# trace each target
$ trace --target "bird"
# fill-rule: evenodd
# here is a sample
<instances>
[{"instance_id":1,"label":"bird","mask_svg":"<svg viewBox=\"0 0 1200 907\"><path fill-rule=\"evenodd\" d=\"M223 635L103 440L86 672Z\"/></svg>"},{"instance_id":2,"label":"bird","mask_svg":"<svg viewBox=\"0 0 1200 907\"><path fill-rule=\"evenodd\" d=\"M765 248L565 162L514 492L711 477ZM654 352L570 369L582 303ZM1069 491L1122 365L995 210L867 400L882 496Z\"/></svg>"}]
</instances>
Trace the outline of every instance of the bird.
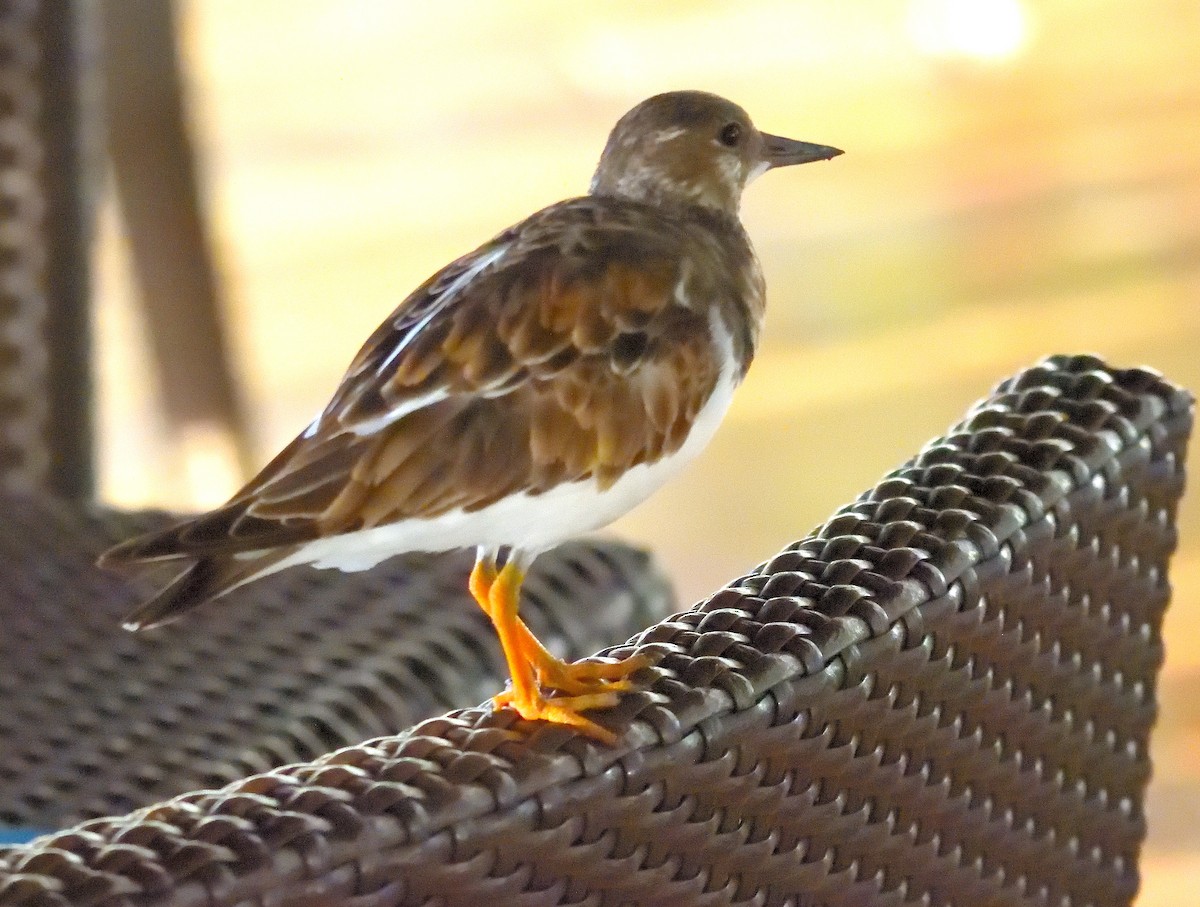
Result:
<instances>
[{"instance_id":1,"label":"bird","mask_svg":"<svg viewBox=\"0 0 1200 907\"><path fill-rule=\"evenodd\" d=\"M649 658L636 653L622 660L566 662L553 656L518 616L521 584L536 556L571 537L599 529L632 509L669 480L710 442L754 356L766 310L764 275L738 213L744 188L769 170L836 157L841 149L761 132L741 106L706 91L671 91L645 99L621 117L609 135L587 193L542 208L436 272L406 298L364 343L321 413L229 501L213 510L119 544L99 557L104 568L141 570L167 561L183 568L176 578L124 619L131 631L156 627L248 583L294 565L362 571L398 553L476 549L467 586L498 635L512 681L491 702L526 719L561 724L606 744L618 738L584 713L614 705Z\"/></svg>"}]
</instances>

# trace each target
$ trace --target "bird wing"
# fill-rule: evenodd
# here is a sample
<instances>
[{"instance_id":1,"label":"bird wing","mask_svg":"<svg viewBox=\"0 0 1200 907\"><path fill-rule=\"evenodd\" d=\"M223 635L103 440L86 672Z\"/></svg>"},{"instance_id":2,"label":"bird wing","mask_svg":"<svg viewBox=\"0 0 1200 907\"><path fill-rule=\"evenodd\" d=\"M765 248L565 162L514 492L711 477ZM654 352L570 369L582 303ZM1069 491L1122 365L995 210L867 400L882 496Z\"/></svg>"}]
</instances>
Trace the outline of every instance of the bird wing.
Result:
<instances>
[{"instance_id":1,"label":"bird wing","mask_svg":"<svg viewBox=\"0 0 1200 907\"><path fill-rule=\"evenodd\" d=\"M588 196L548 208L443 269L415 291L361 348L323 414L225 505L208 514L114 548L103 559L109 564L260 550L407 519L432 517L457 509L474 511L516 491L537 494L561 483L592 479L603 489L634 465L655 461L679 449L720 375L707 294L728 288L697 278L680 226Z\"/></svg>"}]
</instances>

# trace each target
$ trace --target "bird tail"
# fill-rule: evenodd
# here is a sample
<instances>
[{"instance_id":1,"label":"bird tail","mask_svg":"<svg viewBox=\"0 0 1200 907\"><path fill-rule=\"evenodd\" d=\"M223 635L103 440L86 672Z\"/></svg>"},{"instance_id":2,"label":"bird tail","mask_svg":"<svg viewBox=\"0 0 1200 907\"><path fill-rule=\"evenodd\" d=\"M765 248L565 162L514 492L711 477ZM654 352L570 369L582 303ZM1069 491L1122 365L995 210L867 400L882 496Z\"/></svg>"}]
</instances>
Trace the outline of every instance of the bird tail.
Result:
<instances>
[{"instance_id":1,"label":"bird tail","mask_svg":"<svg viewBox=\"0 0 1200 907\"><path fill-rule=\"evenodd\" d=\"M188 559L200 556L172 546L178 533L178 527L173 526L166 529L143 534L105 550L96 560L97 566L105 569L123 571L131 568L136 569L151 563Z\"/></svg>"},{"instance_id":2,"label":"bird tail","mask_svg":"<svg viewBox=\"0 0 1200 907\"><path fill-rule=\"evenodd\" d=\"M295 549L289 548L256 553L252 556L202 557L190 565L162 590L128 614L121 622L126 629L136 631L148 629L172 622L194 608L220 597L241 586L282 568L282 561Z\"/></svg>"}]
</instances>

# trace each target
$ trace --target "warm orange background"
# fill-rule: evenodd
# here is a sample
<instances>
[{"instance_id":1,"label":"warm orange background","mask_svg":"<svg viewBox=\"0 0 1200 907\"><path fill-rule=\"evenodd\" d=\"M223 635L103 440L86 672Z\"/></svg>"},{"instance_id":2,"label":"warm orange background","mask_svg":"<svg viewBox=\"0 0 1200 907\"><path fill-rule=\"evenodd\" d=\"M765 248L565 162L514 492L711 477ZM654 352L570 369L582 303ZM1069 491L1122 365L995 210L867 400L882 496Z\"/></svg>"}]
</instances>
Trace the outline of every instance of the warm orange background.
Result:
<instances>
[{"instance_id":1,"label":"warm orange background","mask_svg":"<svg viewBox=\"0 0 1200 907\"><path fill-rule=\"evenodd\" d=\"M769 175L750 189L743 212L768 276L771 309L762 352L712 449L680 480L620 523L615 531L654 546L689 602L779 550L940 432L998 379L1050 352L1092 350L1119 364L1150 363L1178 382L1200 389L1200 5L1193 0L851 0L847 2L460 2L440 4L375 0L194 0L183 7L185 57L239 373L254 413L252 445L262 463L322 406L357 345L406 292L436 268L537 207L584 190L609 127L632 103L661 90L702 87L736 99L767 130L845 148L844 158ZM119 215L107 209L100 252L99 332L103 496L114 503L193 505L218 501L237 482L220 437L200 426L186 438L165 438L122 250ZM1142 907L1190 902L1200 863L1200 497L1193 493L1183 512L1150 814Z\"/></svg>"}]
</instances>

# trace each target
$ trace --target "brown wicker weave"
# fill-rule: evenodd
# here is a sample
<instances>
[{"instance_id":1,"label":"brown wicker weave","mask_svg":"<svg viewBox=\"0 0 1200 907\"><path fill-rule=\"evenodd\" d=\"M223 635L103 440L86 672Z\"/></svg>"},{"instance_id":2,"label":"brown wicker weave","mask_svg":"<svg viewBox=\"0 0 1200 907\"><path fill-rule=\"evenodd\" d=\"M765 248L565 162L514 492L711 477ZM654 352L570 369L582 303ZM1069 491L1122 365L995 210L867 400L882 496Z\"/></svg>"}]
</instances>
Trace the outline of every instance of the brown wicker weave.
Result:
<instances>
[{"instance_id":1,"label":"brown wicker weave","mask_svg":"<svg viewBox=\"0 0 1200 907\"><path fill-rule=\"evenodd\" d=\"M218 786L290 762L309 759L378 734L394 732L448 708L474 705L501 688L506 668L488 621L465 591L471 555L396 559L362 575L297 569L246 587L168 627L135 635L121 629L120 619L146 592L93 565L96 556L115 541L163 525L167 514L110 512L51 499L0 497L0 739L0 825L46 830L147 805L197 788ZM630 634L671 610L669 586L644 553L613 543L568 544L539 560L530 576L526 618L561 651L577 658Z\"/></svg>"},{"instance_id":2,"label":"brown wicker weave","mask_svg":"<svg viewBox=\"0 0 1200 907\"><path fill-rule=\"evenodd\" d=\"M682 905L1128 905L1136 890L1160 635L1192 398L1145 370L1113 371L1091 357L1051 359L1007 381L953 430L805 539L691 610L644 631L637 642L662 654L649 691L629 696L602 719L625 736L611 749L564 730L481 709L459 711L385 738L122 817L92 821L3 856L2 905L289 905Z\"/></svg>"},{"instance_id":3,"label":"brown wicker weave","mask_svg":"<svg viewBox=\"0 0 1200 907\"><path fill-rule=\"evenodd\" d=\"M95 163L101 117L96 104L95 29L89 26L91 4L62 0L6 0L0 4L0 489L26 491L48 487L63 495L84 496L92 487L91 436L90 326L88 304L92 189L99 171Z\"/></svg>"}]
</instances>

